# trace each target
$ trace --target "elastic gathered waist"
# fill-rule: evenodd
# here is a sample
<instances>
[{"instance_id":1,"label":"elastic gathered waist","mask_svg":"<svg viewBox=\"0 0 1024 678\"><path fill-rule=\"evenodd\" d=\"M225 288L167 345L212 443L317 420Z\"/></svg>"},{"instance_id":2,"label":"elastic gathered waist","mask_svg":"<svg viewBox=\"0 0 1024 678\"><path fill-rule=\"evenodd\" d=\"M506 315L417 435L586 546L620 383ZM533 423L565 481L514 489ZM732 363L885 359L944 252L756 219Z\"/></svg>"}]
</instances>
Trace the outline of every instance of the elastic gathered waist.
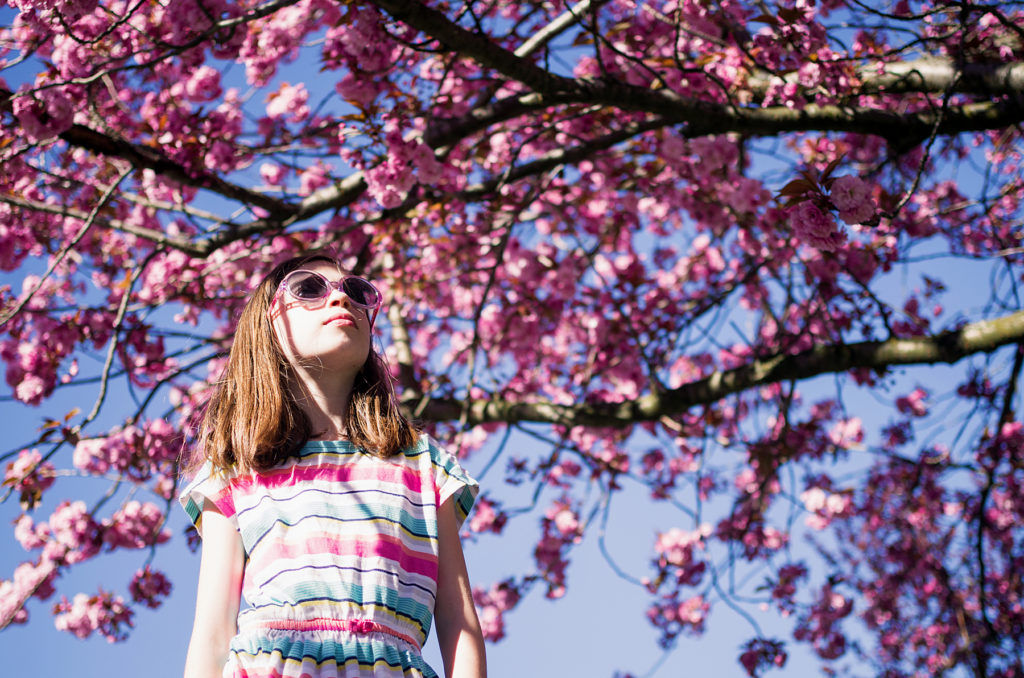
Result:
<instances>
[{"instance_id":1,"label":"elastic gathered waist","mask_svg":"<svg viewBox=\"0 0 1024 678\"><path fill-rule=\"evenodd\" d=\"M415 639L392 629L383 624L365 619L345 619L315 618L306 620L292 619L264 620L251 622L254 626L279 630L304 631L344 631L360 635L364 635L372 633L382 633L401 640L420 650L420 645Z\"/></svg>"}]
</instances>

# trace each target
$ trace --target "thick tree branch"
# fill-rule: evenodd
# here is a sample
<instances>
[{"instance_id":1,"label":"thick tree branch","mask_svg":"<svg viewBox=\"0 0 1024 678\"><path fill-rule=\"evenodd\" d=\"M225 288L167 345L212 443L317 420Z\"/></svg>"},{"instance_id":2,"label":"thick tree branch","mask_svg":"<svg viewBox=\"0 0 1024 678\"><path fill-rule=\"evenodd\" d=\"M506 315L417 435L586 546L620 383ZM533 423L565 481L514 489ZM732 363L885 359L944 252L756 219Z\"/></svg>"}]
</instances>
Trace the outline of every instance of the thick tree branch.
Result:
<instances>
[{"instance_id":1,"label":"thick tree branch","mask_svg":"<svg viewBox=\"0 0 1024 678\"><path fill-rule=\"evenodd\" d=\"M546 109L550 104L538 95L530 93L508 97L473 109L464 115L453 118L436 118L431 121L424 135L424 142L433 148L438 149L458 142L493 125L533 111Z\"/></svg>"},{"instance_id":2,"label":"thick tree branch","mask_svg":"<svg viewBox=\"0 0 1024 678\"><path fill-rule=\"evenodd\" d=\"M418 412L418 418L428 421L454 421L465 413L469 425L493 422L511 423L525 421L571 426L624 427L642 421L653 421L667 415L679 414L694 406L713 403L727 396L762 385L792 380L804 380L826 373L840 373L855 369L883 370L894 366L944 363L952 364L971 354L988 353L1006 345L1024 342L1024 310L1003 317L969 324L957 330L947 331L934 336L836 345L822 345L794 355L778 355L755 361L734 369L714 373L700 380L660 394L653 394L622 403L565 405L542 401L526 402L520 401L436 399L430 401Z\"/></svg>"},{"instance_id":3,"label":"thick tree branch","mask_svg":"<svg viewBox=\"0 0 1024 678\"><path fill-rule=\"evenodd\" d=\"M1018 98L1024 95L1024 64L1018 62L1002 64L996 63L966 63L961 71L953 60L929 57L913 60L869 65L858 68L857 73L863 85L858 90L858 94L897 93L926 93L939 94L947 92L986 95L1006 95ZM775 76L766 74L749 79L747 85L755 99L763 97ZM791 72L781 77L784 82L799 82L799 73Z\"/></svg>"}]
</instances>

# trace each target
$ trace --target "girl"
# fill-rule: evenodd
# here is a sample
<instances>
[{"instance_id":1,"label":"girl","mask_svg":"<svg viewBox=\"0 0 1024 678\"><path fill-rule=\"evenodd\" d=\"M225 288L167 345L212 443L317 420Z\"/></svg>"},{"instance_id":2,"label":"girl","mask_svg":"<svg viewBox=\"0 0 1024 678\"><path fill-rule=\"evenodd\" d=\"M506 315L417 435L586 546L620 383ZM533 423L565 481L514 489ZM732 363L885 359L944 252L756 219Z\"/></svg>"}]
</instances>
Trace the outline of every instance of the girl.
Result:
<instances>
[{"instance_id":1,"label":"girl","mask_svg":"<svg viewBox=\"0 0 1024 678\"><path fill-rule=\"evenodd\" d=\"M241 315L223 381L207 406L190 470L197 473L179 498L203 538L195 619L185 667L185 678L272 677L437 676L419 654L433 618L447 678L485 678L483 638L473 603L458 531L479 489L453 457L411 426L398 409L388 372L371 345L372 326L381 305L381 295L370 282L345 274L336 259L317 254L286 261L273 269L252 294ZM248 605L239 615L241 597Z\"/></svg>"}]
</instances>

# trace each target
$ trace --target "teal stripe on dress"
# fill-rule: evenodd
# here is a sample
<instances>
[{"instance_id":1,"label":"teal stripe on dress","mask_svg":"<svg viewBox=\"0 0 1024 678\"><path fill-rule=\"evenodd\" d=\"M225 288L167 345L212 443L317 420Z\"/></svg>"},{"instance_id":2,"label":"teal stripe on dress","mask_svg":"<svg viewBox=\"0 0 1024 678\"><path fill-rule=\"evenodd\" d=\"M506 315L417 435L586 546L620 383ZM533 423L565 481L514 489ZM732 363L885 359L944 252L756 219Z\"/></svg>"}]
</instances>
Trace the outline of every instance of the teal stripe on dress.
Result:
<instances>
[{"instance_id":1,"label":"teal stripe on dress","mask_svg":"<svg viewBox=\"0 0 1024 678\"><path fill-rule=\"evenodd\" d=\"M245 666L246 655L256 658L260 655L278 654L283 660L304 663L308 662L318 667L333 661L340 667L355 664L361 668L373 669L382 664L400 671L407 666L419 670L425 677L436 678L437 674L428 666L419 654L400 649L391 644L376 639L362 638L350 641L337 640L339 637L324 637L321 642L296 641L290 634L265 631L259 635L249 634L236 638L232 643L231 651L239 656L240 663Z\"/></svg>"}]
</instances>

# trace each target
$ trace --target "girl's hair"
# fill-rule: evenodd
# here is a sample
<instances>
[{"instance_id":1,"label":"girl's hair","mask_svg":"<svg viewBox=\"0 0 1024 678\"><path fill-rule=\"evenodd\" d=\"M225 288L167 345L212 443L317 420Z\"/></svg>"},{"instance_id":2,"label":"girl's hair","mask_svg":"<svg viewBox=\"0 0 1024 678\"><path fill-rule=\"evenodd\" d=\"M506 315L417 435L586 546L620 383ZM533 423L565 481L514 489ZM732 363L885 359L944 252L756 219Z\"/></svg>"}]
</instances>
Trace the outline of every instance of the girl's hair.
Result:
<instances>
[{"instance_id":1,"label":"girl's hair","mask_svg":"<svg viewBox=\"0 0 1024 678\"><path fill-rule=\"evenodd\" d=\"M295 455L313 434L311 423L292 395L292 368L281 349L269 318L269 310L282 280L289 273L311 263L323 261L340 267L339 262L331 256L316 253L289 259L276 266L253 291L240 316L225 371L202 415L197 443L187 470L193 471L208 459L218 468L227 470L232 466L242 472L266 470ZM417 442L418 432L403 415L398 405L389 371L382 357L371 347L368 357L354 379L346 420L348 439L355 445L381 457L392 456Z\"/></svg>"}]
</instances>

